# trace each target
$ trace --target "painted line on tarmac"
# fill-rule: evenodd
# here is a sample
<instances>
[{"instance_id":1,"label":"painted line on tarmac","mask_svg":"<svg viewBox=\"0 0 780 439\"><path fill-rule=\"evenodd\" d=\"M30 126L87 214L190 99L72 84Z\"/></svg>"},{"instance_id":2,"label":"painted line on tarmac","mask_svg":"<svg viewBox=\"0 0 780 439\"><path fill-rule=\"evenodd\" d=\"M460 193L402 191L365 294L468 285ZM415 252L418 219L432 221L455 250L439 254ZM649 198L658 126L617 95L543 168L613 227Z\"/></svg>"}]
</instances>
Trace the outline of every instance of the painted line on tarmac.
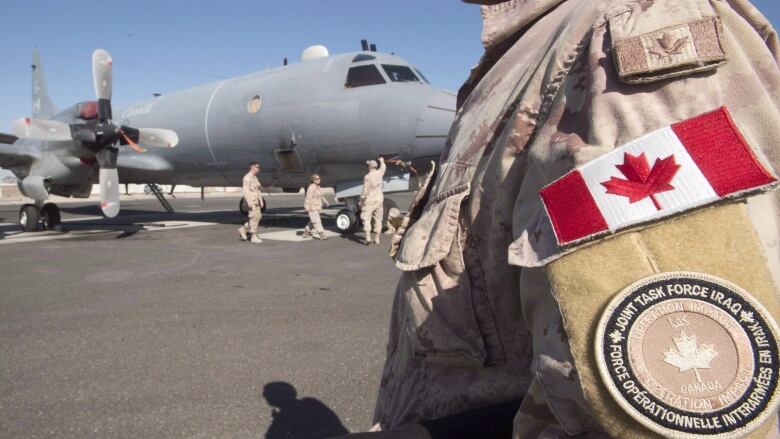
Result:
<instances>
[{"instance_id":1,"label":"painted line on tarmac","mask_svg":"<svg viewBox=\"0 0 780 439\"><path fill-rule=\"evenodd\" d=\"M273 241L296 242L311 241L315 239L311 238L304 238L302 234L303 230L301 229L287 229L289 230L284 230L272 232L260 233L258 235L261 239ZM339 234L331 231L326 230L325 233L328 238L339 236Z\"/></svg>"},{"instance_id":2,"label":"painted line on tarmac","mask_svg":"<svg viewBox=\"0 0 780 439\"><path fill-rule=\"evenodd\" d=\"M104 234L119 234L130 231L147 232L153 232L216 225L220 223L208 222L182 221L159 221L144 224L132 225L106 225L106 230L72 230L65 232L50 231L32 232L20 232L22 231L7 233L0 241L0 245L33 242L53 240L69 239ZM141 227L136 229L137 225Z\"/></svg>"}]
</instances>

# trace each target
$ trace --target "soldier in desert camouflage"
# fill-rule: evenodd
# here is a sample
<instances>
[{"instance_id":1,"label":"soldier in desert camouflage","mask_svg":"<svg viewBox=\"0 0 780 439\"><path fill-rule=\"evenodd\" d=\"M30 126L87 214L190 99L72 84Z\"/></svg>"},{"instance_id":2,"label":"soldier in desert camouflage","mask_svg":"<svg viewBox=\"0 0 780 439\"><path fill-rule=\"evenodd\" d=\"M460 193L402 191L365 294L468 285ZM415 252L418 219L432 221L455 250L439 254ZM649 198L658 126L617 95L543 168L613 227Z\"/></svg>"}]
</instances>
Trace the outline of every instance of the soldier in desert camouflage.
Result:
<instances>
[{"instance_id":1,"label":"soldier in desert camouflage","mask_svg":"<svg viewBox=\"0 0 780 439\"><path fill-rule=\"evenodd\" d=\"M261 193L261 185L257 177L260 171L260 164L254 161L250 163L248 173L243 177L242 186L243 196L247 204L248 210L248 221L241 227L238 230L241 240L246 241L249 235L251 243L262 243L262 240L256 235L258 226L262 215L261 211L264 202Z\"/></svg>"},{"instance_id":2,"label":"soldier in desert camouflage","mask_svg":"<svg viewBox=\"0 0 780 439\"><path fill-rule=\"evenodd\" d=\"M362 192L359 200L361 211L360 215L365 235L364 242L367 246L372 242L379 245L383 219L383 203L384 199L383 188L383 181L386 168L385 162L383 157L379 157L379 165L374 159L367 162L368 168L368 172L364 178L364 182ZM372 227L374 235L372 240Z\"/></svg>"},{"instance_id":3,"label":"soldier in desert camouflage","mask_svg":"<svg viewBox=\"0 0 780 439\"><path fill-rule=\"evenodd\" d=\"M631 411L632 399L612 392L598 372L594 338L609 301L630 284L664 273L697 272L739 285L766 308L766 321L775 321L780 313L777 298L780 269L778 190L733 203L716 191L720 204L695 203L668 217L663 211L673 198L658 199L682 189L705 190L675 177L703 164L682 164L679 153L663 153L655 163L637 150L621 150L623 146L652 150L666 138L686 137L680 127L691 127L707 145L699 159L719 163L713 179L743 178L730 159L714 157L707 147L722 143L747 147L743 158L760 176L751 194L776 186L780 155L780 44L772 25L746 0L468 0L482 5L484 55L459 93L459 111L437 172L416 195L391 250L401 274L393 307L385 362L375 413L375 432L364 437L449 437L486 437L494 426L506 425L513 438L618 437L656 437L667 426ZM728 383L730 378L712 368L736 365L723 354L733 345L725 333L709 333L678 318L673 334L650 341L655 358L633 350L631 360L651 361L664 371L660 380L678 379L693 389L702 370L710 374L711 382ZM653 215L626 228L620 220L607 232L598 232L569 244L563 232L594 222L577 214L591 195L622 205L610 214L616 218L641 204ZM777 437L776 386L755 404L755 421L730 436ZM599 166L614 176L597 181L575 199L572 191L549 195L571 175L590 184L586 174ZM696 347L696 340L680 330L700 336L699 352L707 358L674 357L682 341ZM515 409L492 418L480 409L515 400ZM726 122L717 130L699 121L717 117ZM742 329L755 320L752 312L736 319ZM563 223L550 222L556 208L563 204ZM724 418L708 419L725 430ZM679 160L665 167L666 155ZM612 331L615 344L625 338ZM777 352L776 339L767 352ZM689 346L679 352L698 352ZM641 143L650 133L652 142Z\"/></svg>"},{"instance_id":4,"label":"soldier in desert camouflage","mask_svg":"<svg viewBox=\"0 0 780 439\"><path fill-rule=\"evenodd\" d=\"M304 209L308 214L310 219L304 230L304 237L313 237L323 240L327 239L327 237L321 223L320 212L323 206L328 207L329 203L321 193L320 188L320 176L314 173L310 178L310 183L306 191L304 205Z\"/></svg>"},{"instance_id":5,"label":"soldier in desert camouflage","mask_svg":"<svg viewBox=\"0 0 780 439\"><path fill-rule=\"evenodd\" d=\"M388 211L388 216L386 224L386 229L385 234L389 235L393 235L397 230L399 228L402 221L403 217L400 210L396 207L391 207Z\"/></svg>"}]
</instances>

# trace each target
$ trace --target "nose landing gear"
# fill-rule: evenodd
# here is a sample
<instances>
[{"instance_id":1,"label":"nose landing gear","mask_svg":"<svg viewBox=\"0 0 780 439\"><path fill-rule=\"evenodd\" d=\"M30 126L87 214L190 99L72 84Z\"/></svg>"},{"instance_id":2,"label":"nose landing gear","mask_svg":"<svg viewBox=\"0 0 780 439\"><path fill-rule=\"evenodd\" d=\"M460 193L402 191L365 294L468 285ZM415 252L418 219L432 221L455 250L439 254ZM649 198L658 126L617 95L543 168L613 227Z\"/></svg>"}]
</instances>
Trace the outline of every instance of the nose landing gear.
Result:
<instances>
[{"instance_id":1,"label":"nose landing gear","mask_svg":"<svg viewBox=\"0 0 780 439\"><path fill-rule=\"evenodd\" d=\"M21 206L19 213L19 222L21 229L25 232L33 232L38 230L41 224L44 230L59 230L61 227L61 216L59 207L53 203L46 203L40 209L34 204L25 204Z\"/></svg>"}]
</instances>

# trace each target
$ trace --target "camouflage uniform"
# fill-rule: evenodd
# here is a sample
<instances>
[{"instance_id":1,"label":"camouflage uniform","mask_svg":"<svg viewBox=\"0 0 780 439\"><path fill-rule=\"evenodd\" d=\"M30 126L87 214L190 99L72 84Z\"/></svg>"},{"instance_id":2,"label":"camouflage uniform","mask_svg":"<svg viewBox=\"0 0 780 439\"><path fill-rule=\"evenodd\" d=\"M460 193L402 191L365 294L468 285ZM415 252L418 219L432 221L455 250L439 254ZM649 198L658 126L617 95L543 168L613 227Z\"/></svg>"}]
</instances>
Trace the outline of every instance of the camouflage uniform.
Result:
<instances>
[{"instance_id":1,"label":"camouflage uniform","mask_svg":"<svg viewBox=\"0 0 780 439\"><path fill-rule=\"evenodd\" d=\"M515 421L515 437L601 436L605 428L584 396L580 376L573 359L567 329L544 266L562 254L538 194L540 189L575 168L651 131L726 105L750 144L761 150L776 173L780 163L780 72L777 65L780 45L770 23L747 0L513 0L482 7L484 55L459 93L459 110L438 170L419 191L393 241L392 254L403 273L397 287L390 325L387 353L374 419L383 430L511 400L523 399ZM612 45L617 39L719 16L728 63L701 63L672 70L646 71L621 82L613 60ZM749 199L747 210L776 284L780 278L780 251L778 245L778 191ZM608 271L612 260L594 262L592 271Z\"/></svg>"},{"instance_id":2,"label":"camouflage uniform","mask_svg":"<svg viewBox=\"0 0 780 439\"><path fill-rule=\"evenodd\" d=\"M365 238L367 243L371 241L372 222L373 220L374 242L378 244L382 228L383 210L383 180L386 168L384 161L380 161L379 167L371 169L364 178L363 189L360 197L361 211L360 215L364 230Z\"/></svg>"},{"instance_id":3,"label":"camouflage uniform","mask_svg":"<svg viewBox=\"0 0 780 439\"><path fill-rule=\"evenodd\" d=\"M263 203L261 193L261 184L256 176L249 172L243 178L242 189L243 195L248 207L248 221L243 225L242 229L246 234L247 230L254 240L256 240L256 234L262 214L261 209Z\"/></svg>"},{"instance_id":4,"label":"camouflage uniform","mask_svg":"<svg viewBox=\"0 0 780 439\"><path fill-rule=\"evenodd\" d=\"M388 217L386 225L387 229L384 233L388 235L393 235L397 230L400 225L402 218L401 211L395 207L391 207L388 212Z\"/></svg>"},{"instance_id":5,"label":"camouflage uniform","mask_svg":"<svg viewBox=\"0 0 780 439\"><path fill-rule=\"evenodd\" d=\"M320 186L315 183L311 183L307 189L304 204L304 208L307 212L310 220L305 229L308 233L315 232L321 237L325 236L321 221L320 214L323 204L328 205L327 200L321 195Z\"/></svg>"}]
</instances>

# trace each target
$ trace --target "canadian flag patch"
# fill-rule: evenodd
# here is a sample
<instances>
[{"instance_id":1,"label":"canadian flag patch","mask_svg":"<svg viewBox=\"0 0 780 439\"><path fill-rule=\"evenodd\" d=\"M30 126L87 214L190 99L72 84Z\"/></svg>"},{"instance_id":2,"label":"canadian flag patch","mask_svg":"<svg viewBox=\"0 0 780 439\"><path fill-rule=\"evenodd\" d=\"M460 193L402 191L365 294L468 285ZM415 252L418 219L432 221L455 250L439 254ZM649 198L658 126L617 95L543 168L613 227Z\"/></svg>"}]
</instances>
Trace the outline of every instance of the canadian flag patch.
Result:
<instances>
[{"instance_id":1,"label":"canadian flag patch","mask_svg":"<svg viewBox=\"0 0 780 439\"><path fill-rule=\"evenodd\" d=\"M768 189L777 184L777 178L760 163L734 123L725 106L711 112L657 130L618 148L565 175L541 190L540 195L552 224L559 245L564 246L596 236L615 232L634 225L652 221L728 198L735 198L754 192Z\"/></svg>"}]
</instances>

